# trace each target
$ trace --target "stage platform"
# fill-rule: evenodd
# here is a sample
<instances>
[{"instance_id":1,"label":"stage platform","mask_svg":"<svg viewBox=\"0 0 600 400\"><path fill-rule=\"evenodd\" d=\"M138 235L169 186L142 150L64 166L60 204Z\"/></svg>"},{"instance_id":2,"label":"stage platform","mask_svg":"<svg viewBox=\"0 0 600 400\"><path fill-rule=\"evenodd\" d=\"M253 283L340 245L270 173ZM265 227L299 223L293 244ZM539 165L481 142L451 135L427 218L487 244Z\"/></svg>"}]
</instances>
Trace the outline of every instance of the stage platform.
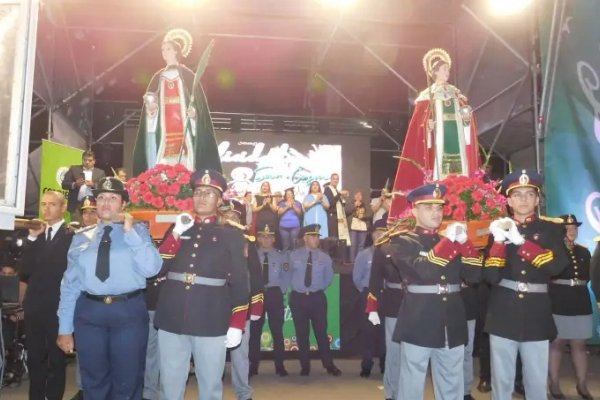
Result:
<instances>
[{"instance_id":1,"label":"stage platform","mask_svg":"<svg viewBox=\"0 0 600 400\"><path fill-rule=\"evenodd\" d=\"M375 367L370 379L359 378L360 359L338 359L335 364L344 372L339 378L329 376L321 366L320 361L313 360L311 375L307 377L299 377L299 366L296 360L286 360L286 367L291 376L281 378L275 375L272 362L267 361L262 364L259 375L252 378L251 383L254 389L254 400L334 400L338 399L365 400L384 400L382 388L381 375ZM590 392L600 399L600 359L596 348L592 348L588 378ZM574 374L566 353L562 371L562 389L568 399L577 399ZM4 400L27 400L28 381L24 381L19 388L6 388L0 391L0 397ZM64 399L69 400L76 392L74 377L74 363L69 363L67 374L67 389ZM197 385L193 375L189 381L185 400L197 399ZM225 381L225 400L234 400L235 396L232 390L228 363ZM491 399L490 394L481 394L474 388L472 395L476 400L486 400ZM425 399L434 399L430 380L428 380ZM474 386L479 381L475 379ZM518 399L523 397L514 396Z\"/></svg>"}]
</instances>

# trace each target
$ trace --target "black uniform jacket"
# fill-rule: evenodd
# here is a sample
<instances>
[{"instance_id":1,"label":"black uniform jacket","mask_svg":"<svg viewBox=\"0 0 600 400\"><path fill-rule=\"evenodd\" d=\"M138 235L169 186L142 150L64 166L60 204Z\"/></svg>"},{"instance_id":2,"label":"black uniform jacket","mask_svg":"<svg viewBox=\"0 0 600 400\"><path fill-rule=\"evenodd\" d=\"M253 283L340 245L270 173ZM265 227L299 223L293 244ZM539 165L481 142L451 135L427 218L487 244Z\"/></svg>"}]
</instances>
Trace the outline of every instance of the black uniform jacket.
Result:
<instances>
[{"instance_id":1,"label":"black uniform jacket","mask_svg":"<svg viewBox=\"0 0 600 400\"><path fill-rule=\"evenodd\" d=\"M482 258L478 251L468 242L462 245L452 242L436 233L417 227L414 232L403 234L392 238L389 251L393 261L407 285L459 285L463 282L474 283L480 281ZM467 327L464 304L460 292L441 294L424 294L407 292L400 307L397 324L393 336L393 340L430 348L455 347L467 343Z\"/></svg>"},{"instance_id":2,"label":"black uniform jacket","mask_svg":"<svg viewBox=\"0 0 600 400\"><path fill-rule=\"evenodd\" d=\"M226 334L228 327L244 328L248 310L249 288L248 270L244 253L245 240L242 233L238 230L218 225L213 222L205 223L197 221L176 240L171 233L160 246L160 253L164 260L162 274L166 274L167 278L161 286L154 322L157 328L173 333L195 336L221 336ZM190 284L168 278L168 272L187 273L200 277L226 279L227 283L223 286L212 286L200 284Z\"/></svg>"},{"instance_id":3,"label":"black uniform jacket","mask_svg":"<svg viewBox=\"0 0 600 400\"><path fill-rule=\"evenodd\" d=\"M44 232L38 235L35 241L26 241L24 247L20 279L28 284L24 305L25 312L40 311L45 311L56 314L60 297L60 285L67 266L67 255L73 235L63 224L56 232L51 241L47 243Z\"/></svg>"},{"instance_id":4,"label":"black uniform jacket","mask_svg":"<svg viewBox=\"0 0 600 400\"><path fill-rule=\"evenodd\" d=\"M385 252L390 249L389 242L382 244L376 245L374 249L369 282L369 293L367 299L366 313L377 311L382 315L386 317L397 318L399 309L404 295L404 290L393 288L387 288L386 283L400 285L402 281L399 270L393 263L391 254Z\"/></svg>"},{"instance_id":5,"label":"black uniform jacket","mask_svg":"<svg viewBox=\"0 0 600 400\"><path fill-rule=\"evenodd\" d=\"M558 315L571 316L592 314L592 309L588 286L571 286L560 284L549 284L549 290L553 313ZM566 253L569 260L569 265L558 275L551 278L554 279L562 279L567 280L576 279L587 282L590 278L590 263L591 255L588 249L580 245L576 244L571 248L565 247Z\"/></svg>"},{"instance_id":6,"label":"black uniform jacket","mask_svg":"<svg viewBox=\"0 0 600 400\"><path fill-rule=\"evenodd\" d=\"M593 255L591 259L590 268L590 273L591 285L595 295L597 299L600 298L600 237L594 238L595 244L595 249Z\"/></svg>"},{"instance_id":7,"label":"black uniform jacket","mask_svg":"<svg viewBox=\"0 0 600 400\"><path fill-rule=\"evenodd\" d=\"M520 246L495 242L490 238L491 247L485 262L484 278L492 284L485 329L488 333L516 341L531 341L552 340L556 335L556 328L553 320L549 293L523 293L497 285L501 279L508 279L513 281L542 284L548 284L552 276L559 274L568 264L563 242L564 232L562 225L531 216L522 224L517 223L519 231L525 238L525 243Z\"/></svg>"}]
</instances>

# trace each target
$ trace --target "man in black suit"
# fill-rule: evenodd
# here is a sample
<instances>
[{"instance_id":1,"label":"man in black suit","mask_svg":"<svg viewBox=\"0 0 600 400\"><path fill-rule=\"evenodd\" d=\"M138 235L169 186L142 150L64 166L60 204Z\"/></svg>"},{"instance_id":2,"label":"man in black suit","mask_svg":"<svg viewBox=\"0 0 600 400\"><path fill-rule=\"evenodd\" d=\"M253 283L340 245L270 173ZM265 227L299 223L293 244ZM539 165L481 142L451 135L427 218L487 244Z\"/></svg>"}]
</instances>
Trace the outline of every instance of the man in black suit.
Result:
<instances>
[{"instance_id":1,"label":"man in black suit","mask_svg":"<svg viewBox=\"0 0 600 400\"><path fill-rule=\"evenodd\" d=\"M72 165L64 176L62 184L62 188L69 191L68 198L68 211L72 214L77 211L78 206L85 196L92 195L92 191L99 180L105 176L104 171L94 167L96 161L94 152L89 150L82 153L82 165Z\"/></svg>"},{"instance_id":2,"label":"man in black suit","mask_svg":"<svg viewBox=\"0 0 600 400\"><path fill-rule=\"evenodd\" d=\"M65 370L66 366L65 355L56 344L58 332L58 321L57 312L60 294L60 284L67 265L67 254L72 237L63 220L63 215L66 210L66 202L62 192L48 191L43 194L41 201L41 213L46 224L37 229L29 229L29 236L25 242L20 277L22 281L28 284L23 304L25 316L26 344L28 351L28 365L30 377L29 400L62 400L65 388Z\"/></svg>"}]
</instances>

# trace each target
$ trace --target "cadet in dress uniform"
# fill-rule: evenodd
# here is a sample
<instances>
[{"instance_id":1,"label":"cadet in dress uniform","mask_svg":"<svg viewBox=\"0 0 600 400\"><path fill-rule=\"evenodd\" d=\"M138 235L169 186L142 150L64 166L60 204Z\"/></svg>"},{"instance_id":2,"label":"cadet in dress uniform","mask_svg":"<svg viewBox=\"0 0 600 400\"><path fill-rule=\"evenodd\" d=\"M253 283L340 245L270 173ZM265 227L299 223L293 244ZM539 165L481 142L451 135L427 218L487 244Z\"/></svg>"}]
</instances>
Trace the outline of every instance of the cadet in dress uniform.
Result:
<instances>
[{"instance_id":1,"label":"cadet in dress uniform","mask_svg":"<svg viewBox=\"0 0 600 400\"><path fill-rule=\"evenodd\" d=\"M164 261L163 271L167 279L162 283L155 316L155 324L159 331L161 399L183 400L188 375L190 356L193 355L200 400L221 400L223 396L222 377L225 363L226 349L238 346L241 341L248 311L249 287L248 271L244 254L245 241L241 231L227 228L217 224L217 208L222 202L222 194L226 187L226 182L222 175L212 170L201 170L193 173L190 179L193 195L195 219L185 212L179 215L172 232L161 245L159 250Z\"/></svg>"},{"instance_id":2,"label":"cadet in dress uniform","mask_svg":"<svg viewBox=\"0 0 600 400\"><path fill-rule=\"evenodd\" d=\"M148 332L148 317L143 291L146 286L146 278L155 275L160 269L162 264L158 251L154 245L144 224L134 223L132 215L123 212L128 200L128 194L121 181L113 177L103 177L94 190L100 222L93 229L85 230L74 236L68 255L68 266L62 281L59 311L59 330L58 345L65 352L73 352L73 331L76 339L85 400L138 399L142 397L143 376Z\"/></svg>"},{"instance_id":3,"label":"cadet in dress uniform","mask_svg":"<svg viewBox=\"0 0 600 400\"><path fill-rule=\"evenodd\" d=\"M328 373L334 376L338 376L342 373L334 364L327 333L327 301L324 291L332 282L334 274L331 257L319 249L319 224L310 224L301 229L300 234L306 245L293 251L290 255L291 283L291 290L289 301L295 328L297 339L301 369L300 376L306 376L310 375L309 340L310 325L312 325L322 362Z\"/></svg>"},{"instance_id":4,"label":"cadet in dress uniform","mask_svg":"<svg viewBox=\"0 0 600 400\"><path fill-rule=\"evenodd\" d=\"M551 343L550 350L549 376L550 380L549 388L551 395L556 399L566 399L560 389L559 381L560 363L564 345L568 342L570 346L570 352L577 379L576 389L581 398L588 399L593 399L587 388L587 357L585 340L593 336L593 319L591 302L588 287L591 254L587 248L576 243L578 228L582 223L577 221L576 216L569 214L560 217L566 229L564 242L569 262L567 268L560 274L553 277L549 289L552 306L553 317L558 331L558 337Z\"/></svg>"},{"instance_id":5,"label":"cadet in dress uniform","mask_svg":"<svg viewBox=\"0 0 600 400\"><path fill-rule=\"evenodd\" d=\"M283 377L289 375L284 366L284 339L283 335L284 313L284 304L283 295L287 290L289 286L290 273L287 254L274 248L275 238L275 228L267 225L257 227L258 254L262 267L262 281L264 285L264 313L258 321L252 321L250 331L250 376L258 374L262 331L265 322L267 318L273 342L273 354L276 374Z\"/></svg>"},{"instance_id":6,"label":"cadet in dress uniform","mask_svg":"<svg viewBox=\"0 0 600 400\"><path fill-rule=\"evenodd\" d=\"M251 321L257 321L261 316L263 312L264 290L262 279L261 267L256 248L254 244L255 238L249 235L244 235L246 242L245 252L248 274L249 272L250 298L250 311L247 318L241 343L238 347L230 349L230 353L232 376L232 384L238 400L251 400L252 396L252 389L249 383L249 353L250 325ZM219 208L221 222L227 227L238 230L243 233L247 228L239 222L245 220L245 207L240 203L234 200L230 200L224 206Z\"/></svg>"},{"instance_id":7,"label":"cadet in dress uniform","mask_svg":"<svg viewBox=\"0 0 600 400\"><path fill-rule=\"evenodd\" d=\"M442 222L445 186L438 184L428 184L415 189L408 194L407 199L412 205L412 212L416 220L415 230L392 238L386 252L391 255L393 263L399 267L401 275L406 283L406 293L401 305L393 339L401 344L400 377L398 391L398 400L417 400L423 398L427 367L431 360L435 399L460 400L464 395L463 361L464 357L464 346L467 341L467 326L464 305L460 292L461 282L476 282L480 279L482 258L467 238L466 227L459 223L451 223L446 230L446 237L442 238L437 231Z\"/></svg>"},{"instance_id":8,"label":"cadet in dress uniform","mask_svg":"<svg viewBox=\"0 0 600 400\"><path fill-rule=\"evenodd\" d=\"M385 341L386 350L385 367L383 379L385 399L397 399L400 370L400 344L391 339L397 323L397 317L404 294L404 287L399 270L392 261L390 254L386 252L391 239L403 232L399 225L395 225L386 230L387 217L383 217L374 223L375 232L374 239L375 246L369 283L369 292L367 297L366 310L370 322L375 325L381 325L380 314L384 317ZM376 234L383 231L381 235Z\"/></svg>"},{"instance_id":9,"label":"cadet in dress uniform","mask_svg":"<svg viewBox=\"0 0 600 400\"><path fill-rule=\"evenodd\" d=\"M384 332L380 324L372 324L368 318L368 313L359 313L361 331L363 340L361 368L360 376L366 378L370 376L373 363L373 357L376 353L380 361L380 370L385 371L384 365L385 361ZM374 245L368 247L358 252L354 260L353 277L354 285L361 294L360 309L365 311L369 292L370 275L372 274L375 248L375 244L386 230L386 225L385 220L380 220L377 224L372 227L372 237Z\"/></svg>"},{"instance_id":10,"label":"cadet in dress uniform","mask_svg":"<svg viewBox=\"0 0 600 400\"><path fill-rule=\"evenodd\" d=\"M546 399L547 386L549 341L555 338L556 330L552 315L548 286L551 277L560 273L568 264L563 245L563 226L537 217L536 211L539 201L539 193L542 183L541 175L523 170L507 175L503 181L502 192L507 198L507 202L513 218L503 218L495 221L489 226L494 240L485 263L484 276L492 285L485 328L490 335L492 382L492 399L497 400L511 399L515 377L515 369L517 354L521 356L526 397L529 400Z\"/></svg>"}]
</instances>

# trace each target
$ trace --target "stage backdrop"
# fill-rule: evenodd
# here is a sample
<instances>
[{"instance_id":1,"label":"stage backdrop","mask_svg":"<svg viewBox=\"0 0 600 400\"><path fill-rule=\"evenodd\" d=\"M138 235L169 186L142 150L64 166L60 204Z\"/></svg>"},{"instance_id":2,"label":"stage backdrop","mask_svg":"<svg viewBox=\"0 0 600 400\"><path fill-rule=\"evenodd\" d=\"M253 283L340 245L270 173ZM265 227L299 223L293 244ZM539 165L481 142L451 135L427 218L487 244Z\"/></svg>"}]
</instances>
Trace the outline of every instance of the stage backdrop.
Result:
<instances>
[{"instance_id":1,"label":"stage backdrop","mask_svg":"<svg viewBox=\"0 0 600 400\"><path fill-rule=\"evenodd\" d=\"M600 35L600 26L597 19L600 14L600 2L594 1L567 2L564 25L559 30L561 36L560 50L556 68L556 78L545 145L545 172L548 215L555 216L568 213L574 213L583 223L579 230L579 242L590 247L593 253L593 238L600 234L600 63L600 52L598 46ZM546 52L549 33L550 15L546 15L545 22L541 27L542 37L542 51ZM551 12L552 6L550 1L545 1L545 9ZM598 342L598 329L596 329L596 342ZM543 53L543 60L548 58Z\"/></svg>"},{"instance_id":2,"label":"stage backdrop","mask_svg":"<svg viewBox=\"0 0 600 400\"><path fill-rule=\"evenodd\" d=\"M368 137L352 137L337 135L293 134L279 134L258 132L238 134L225 131L216 131L220 155L225 175L230 184L230 188L243 195L244 190L257 194L262 182L269 181L273 192L282 191L292 186L295 190L297 200L301 200L307 194L309 182L316 180L322 184L328 181L331 173L339 173L342 187L353 192L361 189L368 197L370 184L370 143Z\"/></svg>"},{"instance_id":3,"label":"stage backdrop","mask_svg":"<svg viewBox=\"0 0 600 400\"><path fill-rule=\"evenodd\" d=\"M597 19L600 14L600 2L581 2L567 2L565 24L560 31L561 35L560 53L556 70L556 80L547 137L545 143L545 167L548 214L554 216L567 213L576 214L583 223L579 231L579 241L588 246L592 246L594 237L600 234L600 54L597 41L600 36L600 26ZM542 45L544 52L546 47Z\"/></svg>"}]
</instances>

